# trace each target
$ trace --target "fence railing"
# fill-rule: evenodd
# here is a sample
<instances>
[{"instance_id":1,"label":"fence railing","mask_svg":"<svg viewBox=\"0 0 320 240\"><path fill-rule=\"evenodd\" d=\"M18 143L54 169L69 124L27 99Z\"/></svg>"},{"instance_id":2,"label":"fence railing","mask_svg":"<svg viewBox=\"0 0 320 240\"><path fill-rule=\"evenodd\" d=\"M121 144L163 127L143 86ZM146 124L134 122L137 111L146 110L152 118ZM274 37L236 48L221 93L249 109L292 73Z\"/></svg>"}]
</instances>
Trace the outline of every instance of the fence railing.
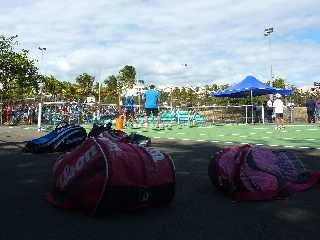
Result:
<instances>
[{"instance_id":1,"label":"fence railing","mask_svg":"<svg viewBox=\"0 0 320 240\"><path fill-rule=\"evenodd\" d=\"M169 123L184 124L194 122L204 124L209 124L232 123L238 124L263 123L273 122L272 116L268 115L268 111L261 106L253 105L229 106L214 106L176 107L172 108L169 106L160 106L159 109L161 113L161 121L165 123ZM51 103L44 103L41 118L43 124L52 125L56 125L63 121L65 122L81 124L91 124L95 121L109 121L115 119L115 118L119 112L119 106L112 104L103 104L90 107L86 107L79 105L70 106L67 111L60 111L59 107ZM36 107L31 115L27 114L26 112L16 112L9 118L3 110L1 115L2 117L2 123L11 125L26 124L37 124L37 111ZM284 117L285 123L307 123L307 111L305 107L301 107L289 108L285 107L284 112ZM136 113L136 119L140 124L143 120L143 106L133 105ZM316 119L318 122L320 118L320 114L316 112Z\"/></svg>"}]
</instances>

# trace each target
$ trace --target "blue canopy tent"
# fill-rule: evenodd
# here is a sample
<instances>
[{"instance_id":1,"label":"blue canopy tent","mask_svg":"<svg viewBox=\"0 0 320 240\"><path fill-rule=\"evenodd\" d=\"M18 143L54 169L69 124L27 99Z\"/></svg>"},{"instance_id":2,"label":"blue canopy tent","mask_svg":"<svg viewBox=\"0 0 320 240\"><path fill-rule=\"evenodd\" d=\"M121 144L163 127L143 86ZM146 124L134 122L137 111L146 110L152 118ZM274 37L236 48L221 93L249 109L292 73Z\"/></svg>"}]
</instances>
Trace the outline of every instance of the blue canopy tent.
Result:
<instances>
[{"instance_id":1,"label":"blue canopy tent","mask_svg":"<svg viewBox=\"0 0 320 240\"><path fill-rule=\"evenodd\" d=\"M274 88L263 83L254 77L252 76L248 76L240 82L236 84L221 91L214 93L214 92L210 94L210 96L221 97L226 97L237 98L250 96L252 108L253 108L252 97L257 96L269 94L274 94L278 93L287 95L291 95L292 94L292 90L286 90ZM253 121L253 110L252 112L252 123Z\"/></svg>"},{"instance_id":2,"label":"blue canopy tent","mask_svg":"<svg viewBox=\"0 0 320 240\"><path fill-rule=\"evenodd\" d=\"M292 94L292 90L286 89L280 89L274 88L263 83L254 77L252 76L248 76L240 82L219 92L209 94L212 96L219 97L227 97L238 98L242 97L251 96L252 94L252 97L257 96L269 94L273 94L278 93L286 95L290 95Z\"/></svg>"},{"instance_id":3,"label":"blue canopy tent","mask_svg":"<svg viewBox=\"0 0 320 240\"><path fill-rule=\"evenodd\" d=\"M289 96L293 94L293 89L280 89L276 88L274 92L274 94L278 93L282 95L289 95Z\"/></svg>"}]
</instances>

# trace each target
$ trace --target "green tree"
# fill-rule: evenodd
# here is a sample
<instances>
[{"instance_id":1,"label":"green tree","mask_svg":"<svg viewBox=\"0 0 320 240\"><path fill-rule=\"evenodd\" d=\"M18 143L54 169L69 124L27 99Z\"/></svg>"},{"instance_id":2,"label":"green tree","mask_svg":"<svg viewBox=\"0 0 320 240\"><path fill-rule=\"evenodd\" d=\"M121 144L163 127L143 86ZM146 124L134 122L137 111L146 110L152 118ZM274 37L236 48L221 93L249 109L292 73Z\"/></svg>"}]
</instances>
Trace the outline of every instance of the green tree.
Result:
<instances>
[{"instance_id":1,"label":"green tree","mask_svg":"<svg viewBox=\"0 0 320 240\"><path fill-rule=\"evenodd\" d=\"M61 88L61 92L64 99L70 101L76 101L81 98L80 97L77 93L77 88L76 84L73 84L69 82L65 81L64 81L60 83Z\"/></svg>"},{"instance_id":2,"label":"green tree","mask_svg":"<svg viewBox=\"0 0 320 240\"><path fill-rule=\"evenodd\" d=\"M77 90L80 97L80 99L84 100L87 97L93 94L93 85L95 78L95 77L87 73L83 73L77 77L76 80L77 86Z\"/></svg>"},{"instance_id":3,"label":"green tree","mask_svg":"<svg viewBox=\"0 0 320 240\"><path fill-rule=\"evenodd\" d=\"M281 78L278 78L273 81L272 82L272 87L283 89L287 88L286 87L286 80Z\"/></svg>"},{"instance_id":4,"label":"green tree","mask_svg":"<svg viewBox=\"0 0 320 240\"><path fill-rule=\"evenodd\" d=\"M0 81L4 87L4 98L8 98L12 99L23 98L29 95L35 94L34 89L38 88L37 80L39 79L38 70L36 66L34 61L29 59L28 54L28 50L23 49L19 51L14 50L14 45L19 43L16 39L19 36L12 36L7 38L0 34Z\"/></svg>"},{"instance_id":5,"label":"green tree","mask_svg":"<svg viewBox=\"0 0 320 240\"><path fill-rule=\"evenodd\" d=\"M111 75L104 81L105 87L104 86L103 91L104 101L106 101L108 103L117 103L118 96L117 81L117 77L113 75Z\"/></svg>"},{"instance_id":6,"label":"green tree","mask_svg":"<svg viewBox=\"0 0 320 240\"><path fill-rule=\"evenodd\" d=\"M53 101L57 100L58 95L59 96L62 97L62 87L61 82L54 77L55 76L49 75L51 76L42 76L42 80L44 84L43 89L44 94L51 95L52 95L52 99Z\"/></svg>"},{"instance_id":7,"label":"green tree","mask_svg":"<svg viewBox=\"0 0 320 240\"><path fill-rule=\"evenodd\" d=\"M127 65L124 67L119 71L119 75L117 76L118 82L118 92L122 93L123 91L123 90L132 88L135 83L136 71L134 67L132 66Z\"/></svg>"}]
</instances>

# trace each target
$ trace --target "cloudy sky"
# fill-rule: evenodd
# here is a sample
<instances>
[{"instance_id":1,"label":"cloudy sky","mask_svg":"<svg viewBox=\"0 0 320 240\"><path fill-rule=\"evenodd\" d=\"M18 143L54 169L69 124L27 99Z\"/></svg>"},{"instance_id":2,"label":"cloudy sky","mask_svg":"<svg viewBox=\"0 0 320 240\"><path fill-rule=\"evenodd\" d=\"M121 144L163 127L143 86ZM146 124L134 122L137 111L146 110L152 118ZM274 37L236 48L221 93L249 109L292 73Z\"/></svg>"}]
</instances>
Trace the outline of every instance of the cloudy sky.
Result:
<instances>
[{"instance_id":1,"label":"cloudy sky","mask_svg":"<svg viewBox=\"0 0 320 240\"><path fill-rule=\"evenodd\" d=\"M274 76L287 79L289 83L299 86L312 85L314 81L320 81L320 0L270 0L266 1L252 0L118 0L0 0L0 34L10 35L19 34L19 48L30 49L30 58L39 59L40 72L54 75L59 79L73 82L76 76L84 72L92 73L99 79L103 79L109 75L116 74L125 65L132 65L136 67L139 79L159 85L200 85L216 83L234 83L251 74L266 82L270 77L270 66L272 62ZM271 37L271 51L268 43L269 39L263 35L265 27L275 27ZM42 58L38 46L48 48Z\"/></svg>"}]
</instances>

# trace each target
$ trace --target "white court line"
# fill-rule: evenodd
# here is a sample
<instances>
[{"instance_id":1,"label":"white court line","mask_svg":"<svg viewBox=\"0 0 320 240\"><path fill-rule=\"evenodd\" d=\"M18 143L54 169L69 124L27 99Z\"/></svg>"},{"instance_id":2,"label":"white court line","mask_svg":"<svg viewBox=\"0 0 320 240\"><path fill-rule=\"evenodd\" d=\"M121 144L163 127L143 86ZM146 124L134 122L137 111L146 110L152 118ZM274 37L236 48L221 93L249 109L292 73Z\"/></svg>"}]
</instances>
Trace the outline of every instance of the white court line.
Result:
<instances>
[{"instance_id":1,"label":"white court line","mask_svg":"<svg viewBox=\"0 0 320 240\"><path fill-rule=\"evenodd\" d=\"M210 142L217 143L221 141L213 140Z\"/></svg>"},{"instance_id":2,"label":"white court line","mask_svg":"<svg viewBox=\"0 0 320 240\"><path fill-rule=\"evenodd\" d=\"M167 138L170 140L175 140L175 138L171 137Z\"/></svg>"},{"instance_id":3,"label":"white court line","mask_svg":"<svg viewBox=\"0 0 320 240\"><path fill-rule=\"evenodd\" d=\"M160 134L164 134L166 132L157 132Z\"/></svg>"},{"instance_id":4,"label":"white court line","mask_svg":"<svg viewBox=\"0 0 320 240\"><path fill-rule=\"evenodd\" d=\"M189 141L191 139L189 139L188 139L185 138L181 140L185 141Z\"/></svg>"},{"instance_id":5,"label":"white court line","mask_svg":"<svg viewBox=\"0 0 320 240\"><path fill-rule=\"evenodd\" d=\"M186 133L178 132L177 135L184 135Z\"/></svg>"},{"instance_id":6,"label":"white court line","mask_svg":"<svg viewBox=\"0 0 320 240\"><path fill-rule=\"evenodd\" d=\"M245 145L250 143L240 143L244 145Z\"/></svg>"},{"instance_id":7,"label":"white court line","mask_svg":"<svg viewBox=\"0 0 320 240\"><path fill-rule=\"evenodd\" d=\"M269 137L262 137L265 139L271 138Z\"/></svg>"},{"instance_id":8,"label":"white court line","mask_svg":"<svg viewBox=\"0 0 320 240\"><path fill-rule=\"evenodd\" d=\"M252 129L264 130L269 128L254 128Z\"/></svg>"},{"instance_id":9,"label":"white court line","mask_svg":"<svg viewBox=\"0 0 320 240\"><path fill-rule=\"evenodd\" d=\"M233 144L233 142L224 142L227 144Z\"/></svg>"},{"instance_id":10,"label":"white court line","mask_svg":"<svg viewBox=\"0 0 320 240\"><path fill-rule=\"evenodd\" d=\"M199 139L195 141L199 142L203 142L207 140Z\"/></svg>"},{"instance_id":11,"label":"white court line","mask_svg":"<svg viewBox=\"0 0 320 240\"><path fill-rule=\"evenodd\" d=\"M307 129L305 130L312 131L317 131L319 129Z\"/></svg>"},{"instance_id":12,"label":"white court line","mask_svg":"<svg viewBox=\"0 0 320 240\"><path fill-rule=\"evenodd\" d=\"M315 141L317 139L304 139L307 141Z\"/></svg>"},{"instance_id":13,"label":"white court line","mask_svg":"<svg viewBox=\"0 0 320 240\"><path fill-rule=\"evenodd\" d=\"M246 138L248 136L239 136L242 138Z\"/></svg>"},{"instance_id":14,"label":"white court line","mask_svg":"<svg viewBox=\"0 0 320 240\"><path fill-rule=\"evenodd\" d=\"M160 137L153 137L156 139L160 139Z\"/></svg>"},{"instance_id":15,"label":"white court line","mask_svg":"<svg viewBox=\"0 0 320 240\"><path fill-rule=\"evenodd\" d=\"M204 133L200 133L201 136L208 135Z\"/></svg>"},{"instance_id":16,"label":"white court line","mask_svg":"<svg viewBox=\"0 0 320 240\"><path fill-rule=\"evenodd\" d=\"M238 136L240 134L236 133L232 133L233 136Z\"/></svg>"},{"instance_id":17,"label":"white court line","mask_svg":"<svg viewBox=\"0 0 320 240\"><path fill-rule=\"evenodd\" d=\"M257 133L251 132L250 135L255 135Z\"/></svg>"},{"instance_id":18,"label":"white court line","mask_svg":"<svg viewBox=\"0 0 320 240\"><path fill-rule=\"evenodd\" d=\"M272 134L272 132L268 132L270 131L266 132L268 134Z\"/></svg>"},{"instance_id":19,"label":"white court line","mask_svg":"<svg viewBox=\"0 0 320 240\"><path fill-rule=\"evenodd\" d=\"M293 148L295 146L288 145L283 147L287 148Z\"/></svg>"},{"instance_id":20,"label":"white court line","mask_svg":"<svg viewBox=\"0 0 320 240\"><path fill-rule=\"evenodd\" d=\"M292 140L294 138L284 138L282 139L288 140Z\"/></svg>"},{"instance_id":21,"label":"white court line","mask_svg":"<svg viewBox=\"0 0 320 240\"><path fill-rule=\"evenodd\" d=\"M258 144L260 143L256 144L258 146L263 146L265 144Z\"/></svg>"},{"instance_id":22,"label":"white court line","mask_svg":"<svg viewBox=\"0 0 320 240\"><path fill-rule=\"evenodd\" d=\"M298 147L301 149L309 149L311 147Z\"/></svg>"},{"instance_id":23,"label":"white court line","mask_svg":"<svg viewBox=\"0 0 320 240\"><path fill-rule=\"evenodd\" d=\"M284 130L280 132L286 133L288 131Z\"/></svg>"},{"instance_id":24,"label":"white court line","mask_svg":"<svg viewBox=\"0 0 320 240\"><path fill-rule=\"evenodd\" d=\"M320 148L317 148L317 150L320 150Z\"/></svg>"},{"instance_id":25,"label":"white court line","mask_svg":"<svg viewBox=\"0 0 320 240\"><path fill-rule=\"evenodd\" d=\"M272 144L268 146L275 147L276 147L280 145Z\"/></svg>"},{"instance_id":26,"label":"white court line","mask_svg":"<svg viewBox=\"0 0 320 240\"><path fill-rule=\"evenodd\" d=\"M222 137L226 136L221 134L218 136Z\"/></svg>"},{"instance_id":27,"label":"white court line","mask_svg":"<svg viewBox=\"0 0 320 240\"><path fill-rule=\"evenodd\" d=\"M298 132L303 131L299 129L297 129L299 130L294 130Z\"/></svg>"}]
</instances>

